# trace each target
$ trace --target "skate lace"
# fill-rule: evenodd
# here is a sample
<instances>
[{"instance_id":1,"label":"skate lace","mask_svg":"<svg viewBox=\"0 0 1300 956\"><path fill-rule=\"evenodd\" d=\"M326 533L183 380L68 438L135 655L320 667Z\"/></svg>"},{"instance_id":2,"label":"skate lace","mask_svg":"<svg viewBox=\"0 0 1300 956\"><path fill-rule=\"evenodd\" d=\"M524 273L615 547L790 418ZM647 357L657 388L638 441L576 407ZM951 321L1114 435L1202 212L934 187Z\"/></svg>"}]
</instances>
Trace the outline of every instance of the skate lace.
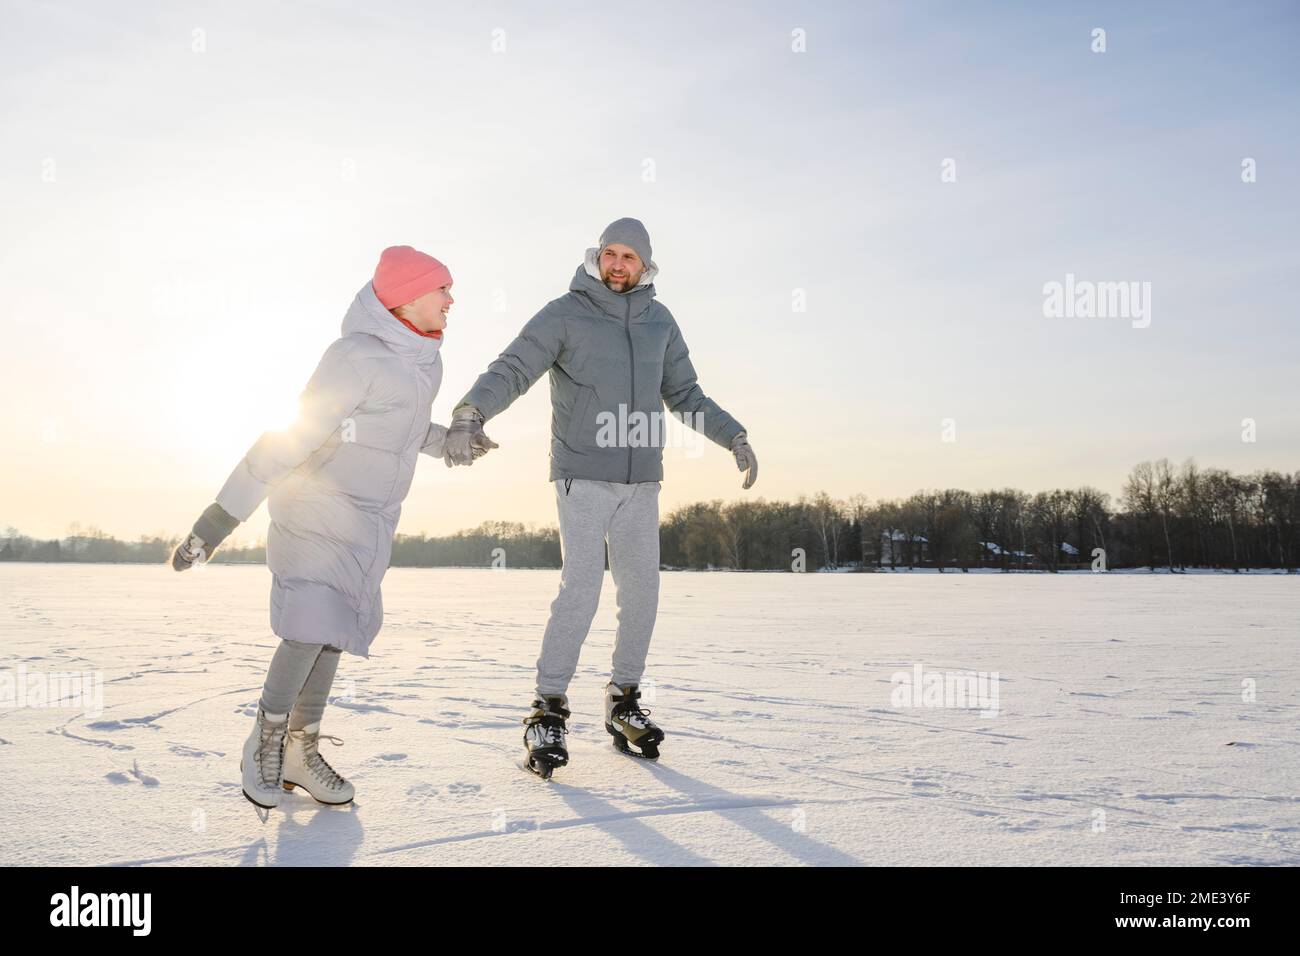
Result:
<instances>
[{"instance_id":1,"label":"skate lace","mask_svg":"<svg viewBox=\"0 0 1300 956\"><path fill-rule=\"evenodd\" d=\"M627 722L643 729L650 727L651 723L648 719L651 713L650 709L645 709L636 704L632 704L624 708L622 715Z\"/></svg>"},{"instance_id":2,"label":"skate lace","mask_svg":"<svg viewBox=\"0 0 1300 956\"><path fill-rule=\"evenodd\" d=\"M289 731L290 735L301 741L306 757L305 766L320 782L330 789L337 789L343 784L343 778L332 767L319 751L319 740L329 740L334 746L342 746L342 739L331 735L311 735L301 731Z\"/></svg>"},{"instance_id":3,"label":"skate lace","mask_svg":"<svg viewBox=\"0 0 1300 956\"><path fill-rule=\"evenodd\" d=\"M264 787L271 788L279 786L283 757L283 748L285 737L285 723L277 725L267 724L263 725L255 758L259 771L259 778ZM275 770L268 778L269 769ZM274 755L274 762L269 758Z\"/></svg>"},{"instance_id":4,"label":"skate lace","mask_svg":"<svg viewBox=\"0 0 1300 956\"><path fill-rule=\"evenodd\" d=\"M542 745L549 745L562 744L564 735L569 732L561 716L549 715L528 716L523 722L537 733Z\"/></svg>"},{"instance_id":5,"label":"skate lace","mask_svg":"<svg viewBox=\"0 0 1300 956\"><path fill-rule=\"evenodd\" d=\"M570 714L567 709L560 708L536 711L523 719L523 723L531 729L536 731L543 746L558 745L562 744L564 736L569 732L565 723L565 718Z\"/></svg>"},{"instance_id":6,"label":"skate lace","mask_svg":"<svg viewBox=\"0 0 1300 956\"><path fill-rule=\"evenodd\" d=\"M567 728L562 721L542 721L543 735L545 743L550 744L559 744L563 742L563 738L568 732Z\"/></svg>"},{"instance_id":7,"label":"skate lace","mask_svg":"<svg viewBox=\"0 0 1300 956\"><path fill-rule=\"evenodd\" d=\"M630 698L617 703L613 709L613 714L641 729L645 729L653 725L648 719L652 711L640 706L637 702L641 694L637 693ZM639 723L633 721L635 717Z\"/></svg>"}]
</instances>

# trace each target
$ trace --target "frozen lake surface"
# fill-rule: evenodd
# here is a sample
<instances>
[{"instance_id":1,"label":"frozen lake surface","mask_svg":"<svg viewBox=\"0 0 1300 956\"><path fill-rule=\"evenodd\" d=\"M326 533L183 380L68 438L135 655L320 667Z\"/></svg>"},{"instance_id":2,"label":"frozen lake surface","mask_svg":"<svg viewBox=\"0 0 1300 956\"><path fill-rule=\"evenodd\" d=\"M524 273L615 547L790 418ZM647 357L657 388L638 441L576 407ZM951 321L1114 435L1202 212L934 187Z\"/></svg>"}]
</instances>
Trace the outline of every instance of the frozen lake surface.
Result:
<instances>
[{"instance_id":1,"label":"frozen lake surface","mask_svg":"<svg viewBox=\"0 0 1300 956\"><path fill-rule=\"evenodd\" d=\"M669 734L657 765L618 755L603 728L601 706L613 636L614 604L610 580L571 692L571 763L546 784L517 768L534 663L559 572L392 569L384 584L387 621L369 661L345 655L322 730L346 741L326 755L358 788L353 807L323 808L297 790L264 825L239 792L238 758L275 642L266 618L270 576L264 567L214 567L180 576L162 567L0 564L0 670L14 699L0 705L0 783L8 825L0 829L0 858L6 864L807 864L1300 864L1300 578L1280 575L838 575L664 573L660 616L647 674L655 719ZM997 690L996 716L959 706L903 706L893 676L984 672ZM103 706L42 705L38 695L54 673L100 673Z\"/></svg>"}]
</instances>

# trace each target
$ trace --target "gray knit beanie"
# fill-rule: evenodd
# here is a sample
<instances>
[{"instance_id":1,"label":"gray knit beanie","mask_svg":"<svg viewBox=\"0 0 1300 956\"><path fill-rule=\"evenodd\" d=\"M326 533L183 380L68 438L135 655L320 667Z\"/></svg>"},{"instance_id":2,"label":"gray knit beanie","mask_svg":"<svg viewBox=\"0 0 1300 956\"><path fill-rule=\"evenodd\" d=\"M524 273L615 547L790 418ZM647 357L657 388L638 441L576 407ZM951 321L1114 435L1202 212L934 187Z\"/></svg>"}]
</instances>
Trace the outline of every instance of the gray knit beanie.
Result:
<instances>
[{"instance_id":1,"label":"gray knit beanie","mask_svg":"<svg viewBox=\"0 0 1300 956\"><path fill-rule=\"evenodd\" d=\"M652 249L647 230L639 220L632 218L621 218L608 225L600 236L597 257L611 244L618 243L631 247L641 259L644 267L649 268L652 260Z\"/></svg>"}]
</instances>

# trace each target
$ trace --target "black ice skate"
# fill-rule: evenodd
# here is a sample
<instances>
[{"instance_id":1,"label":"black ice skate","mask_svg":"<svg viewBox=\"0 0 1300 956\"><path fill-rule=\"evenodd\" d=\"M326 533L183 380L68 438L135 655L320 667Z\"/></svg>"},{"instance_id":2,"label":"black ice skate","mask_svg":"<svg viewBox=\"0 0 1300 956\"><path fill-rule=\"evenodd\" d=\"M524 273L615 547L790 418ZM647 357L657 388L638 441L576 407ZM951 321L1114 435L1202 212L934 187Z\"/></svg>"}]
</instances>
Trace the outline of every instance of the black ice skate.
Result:
<instances>
[{"instance_id":1,"label":"black ice skate","mask_svg":"<svg viewBox=\"0 0 1300 956\"><path fill-rule=\"evenodd\" d=\"M568 733L565 721L570 715L565 695L534 699L532 712L523 721L526 726L524 737L527 753L525 768L545 779L550 779L555 768L565 766L568 761L568 753L564 737Z\"/></svg>"},{"instance_id":2,"label":"black ice skate","mask_svg":"<svg viewBox=\"0 0 1300 956\"><path fill-rule=\"evenodd\" d=\"M665 733L649 719L649 711L641 708L637 702L641 696L636 684L618 685L611 682L606 686L605 709L605 727L614 739L614 746L625 754L648 759L657 759L659 755L658 747L665 737Z\"/></svg>"}]
</instances>

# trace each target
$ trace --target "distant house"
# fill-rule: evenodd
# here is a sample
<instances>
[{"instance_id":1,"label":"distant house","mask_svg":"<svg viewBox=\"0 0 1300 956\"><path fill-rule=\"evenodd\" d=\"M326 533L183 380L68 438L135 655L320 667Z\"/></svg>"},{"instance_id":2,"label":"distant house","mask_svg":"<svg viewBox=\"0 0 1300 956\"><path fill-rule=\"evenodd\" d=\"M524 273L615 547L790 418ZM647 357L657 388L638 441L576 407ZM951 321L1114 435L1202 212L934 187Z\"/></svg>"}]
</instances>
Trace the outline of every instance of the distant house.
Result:
<instances>
[{"instance_id":1,"label":"distant house","mask_svg":"<svg viewBox=\"0 0 1300 956\"><path fill-rule=\"evenodd\" d=\"M1008 550L1004 549L994 542L980 542L981 546L988 557L999 563L1005 554L1010 564L1028 565L1035 562L1035 557L1027 552L1016 550Z\"/></svg>"},{"instance_id":2,"label":"distant house","mask_svg":"<svg viewBox=\"0 0 1300 956\"><path fill-rule=\"evenodd\" d=\"M911 536L897 529L881 532L881 565L896 565L909 563L908 548L911 541L911 561L924 562L929 560L928 539L920 535Z\"/></svg>"}]
</instances>

